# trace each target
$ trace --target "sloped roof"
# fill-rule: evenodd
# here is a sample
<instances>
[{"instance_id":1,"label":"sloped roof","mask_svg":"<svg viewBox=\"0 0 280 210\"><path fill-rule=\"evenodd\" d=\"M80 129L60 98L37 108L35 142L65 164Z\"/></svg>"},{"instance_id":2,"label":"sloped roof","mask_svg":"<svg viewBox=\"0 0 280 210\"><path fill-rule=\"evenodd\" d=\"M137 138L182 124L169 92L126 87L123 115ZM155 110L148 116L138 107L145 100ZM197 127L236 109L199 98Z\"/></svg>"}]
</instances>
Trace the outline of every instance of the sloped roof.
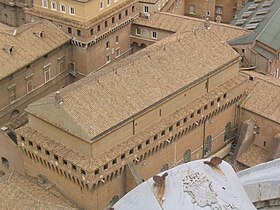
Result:
<instances>
[{"instance_id":1,"label":"sloped roof","mask_svg":"<svg viewBox=\"0 0 280 210\"><path fill-rule=\"evenodd\" d=\"M275 30L278 31L278 28L276 29L272 28L278 24L274 24L278 21L279 23L279 15L280 1L276 0L274 0L272 4L269 8L269 9L268 13L264 15L264 17L258 24L256 28L252 30L254 32L252 33L247 35L233 40L229 42L232 45L248 44L252 44L255 40L257 40L260 34L262 33L266 34L265 30L268 30L268 34L273 33L272 37L279 36L278 34L275 34ZM242 27L246 27L246 25L250 24L250 22L253 18L258 17L257 12L268 7L263 7L263 5L266 1L262 0L254 10L249 10L249 7L254 4L255 4L254 1L248 1L246 4L240 11L237 15L235 19L231 22L231 25L235 25L238 20L241 20L244 13L250 11L252 12L250 16L246 18L243 18L247 20L240 26ZM267 35L266 35L261 39L268 39ZM274 23L270 25L270 21ZM265 42L267 43L270 41L266 40ZM275 17L275 21L273 20ZM271 39L271 37L268 38ZM270 26L268 27L269 24Z\"/></svg>"},{"instance_id":2,"label":"sloped roof","mask_svg":"<svg viewBox=\"0 0 280 210\"><path fill-rule=\"evenodd\" d=\"M46 114L44 110L48 107L55 107L55 94L52 94L30 105L27 111L61 127L61 121L56 116L55 112L64 113L71 122L79 127L80 131L74 130L68 125L63 128L76 135L83 136L84 132L88 137L88 140L101 134L111 128L125 121L146 109L149 109L169 97L171 97L178 91L192 85L198 80L216 71L224 65L237 61L239 56L229 45L216 39L215 35L205 29L195 33L191 32L177 34L148 47L124 59L105 68L100 71L108 73L94 73L79 81L62 89L60 95L62 101L59 109L53 110L54 114L50 115Z\"/></svg>"},{"instance_id":3,"label":"sloped roof","mask_svg":"<svg viewBox=\"0 0 280 210\"><path fill-rule=\"evenodd\" d=\"M248 147L248 148L241 156L237 158L237 161L247 166L248 167L252 167L254 166L268 161L270 157L269 155L269 151L268 151L263 148L258 146L253 143Z\"/></svg>"},{"instance_id":4,"label":"sloped roof","mask_svg":"<svg viewBox=\"0 0 280 210\"><path fill-rule=\"evenodd\" d=\"M12 172L8 178L5 177L0 179L0 197L1 195L0 204L0 209L10 210L15 209L28 210L32 209L37 210L49 210L47 209L54 210L62 210L66 209L72 210L77 209L70 204L60 199L56 196L50 193L46 190L16 172Z\"/></svg>"},{"instance_id":5,"label":"sloped roof","mask_svg":"<svg viewBox=\"0 0 280 210\"><path fill-rule=\"evenodd\" d=\"M279 8L271 20L260 34L257 39L259 41L270 47L275 50L280 50L280 8Z\"/></svg>"},{"instance_id":6,"label":"sloped roof","mask_svg":"<svg viewBox=\"0 0 280 210\"><path fill-rule=\"evenodd\" d=\"M196 160L175 167L158 175L161 176L165 173L167 173L164 184L156 186L155 181L151 178L138 186L121 198L113 207L116 210L140 210L144 209L155 210L180 210L184 209L191 210L202 210L225 209L256 210L248 197L232 167L224 161L216 167L212 167L203 163L204 160Z\"/></svg>"},{"instance_id":7,"label":"sloped roof","mask_svg":"<svg viewBox=\"0 0 280 210\"><path fill-rule=\"evenodd\" d=\"M47 21L39 21L41 22L32 23L21 26L18 28L12 28L8 29L5 25L0 23L0 79L4 78L18 70L22 68L55 49L62 45L70 40L70 37L61 30L51 23ZM44 36L41 38L34 34L39 32L44 30ZM9 53L3 49L8 47L12 47L12 51L13 52Z\"/></svg>"},{"instance_id":8,"label":"sloped roof","mask_svg":"<svg viewBox=\"0 0 280 210\"><path fill-rule=\"evenodd\" d=\"M134 24L145 26L153 28L165 30L173 32L177 32L190 31L195 30L199 28L204 28L205 20L179 15L174 14L170 13L160 12L152 15L150 19L145 19L139 18L134 21ZM218 23L210 21L210 27L209 31L214 34L219 40L227 42L228 41L251 33L251 32L240 27L233 26L226 24Z\"/></svg>"},{"instance_id":9,"label":"sloped roof","mask_svg":"<svg viewBox=\"0 0 280 210\"><path fill-rule=\"evenodd\" d=\"M266 76L258 74L259 73L248 72L247 74L251 75L251 76L255 77L255 80L251 82L252 89L249 94L249 95L242 105L242 108L246 109L273 121L280 123L280 83L279 79L274 78L270 76Z\"/></svg>"},{"instance_id":10,"label":"sloped roof","mask_svg":"<svg viewBox=\"0 0 280 210\"><path fill-rule=\"evenodd\" d=\"M248 80L248 77L240 74L233 78L222 84L218 87L206 94L194 100L185 106L179 109L175 112L165 117L159 121L137 133L126 140L109 149L100 155L89 158L67 147L55 140L35 130L28 125L23 126L17 129L17 133L23 136L36 144L40 145L41 147L46 148L53 153L57 155L79 167L82 168L88 172L92 172L102 166L111 161L125 152L138 145L152 136L156 133L158 133L167 128L173 123L181 120L183 116L191 115L198 107L204 107L205 105L222 96L229 91L239 86ZM87 180L90 180L94 178L90 173L87 173Z\"/></svg>"},{"instance_id":11,"label":"sloped roof","mask_svg":"<svg viewBox=\"0 0 280 210\"><path fill-rule=\"evenodd\" d=\"M276 57L276 55L261 47L257 45L256 44L253 48L253 50L254 50L260 54L262 56L271 61Z\"/></svg>"}]
</instances>

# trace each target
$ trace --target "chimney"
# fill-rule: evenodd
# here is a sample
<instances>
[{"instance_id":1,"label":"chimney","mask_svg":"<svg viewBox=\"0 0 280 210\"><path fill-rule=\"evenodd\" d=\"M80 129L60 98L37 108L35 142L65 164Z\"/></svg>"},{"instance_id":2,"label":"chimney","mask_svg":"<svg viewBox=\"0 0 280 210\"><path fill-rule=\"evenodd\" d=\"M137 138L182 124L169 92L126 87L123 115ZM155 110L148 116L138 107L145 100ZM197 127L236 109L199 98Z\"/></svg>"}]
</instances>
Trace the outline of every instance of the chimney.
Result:
<instances>
[{"instance_id":1,"label":"chimney","mask_svg":"<svg viewBox=\"0 0 280 210\"><path fill-rule=\"evenodd\" d=\"M60 91L56 91L55 96L55 106L58 108L60 108L60 106L63 102L63 101L60 94L62 93Z\"/></svg>"}]
</instances>

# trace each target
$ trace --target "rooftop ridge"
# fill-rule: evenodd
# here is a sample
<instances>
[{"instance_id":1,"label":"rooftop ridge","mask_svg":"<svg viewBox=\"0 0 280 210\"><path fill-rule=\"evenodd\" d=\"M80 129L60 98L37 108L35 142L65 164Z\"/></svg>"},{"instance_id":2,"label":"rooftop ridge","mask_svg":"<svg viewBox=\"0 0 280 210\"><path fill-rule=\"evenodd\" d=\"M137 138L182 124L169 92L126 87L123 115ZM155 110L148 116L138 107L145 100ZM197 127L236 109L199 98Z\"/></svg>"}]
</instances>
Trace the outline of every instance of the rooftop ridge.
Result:
<instances>
[{"instance_id":1,"label":"rooftop ridge","mask_svg":"<svg viewBox=\"0 0 280 210\"><path fill-rule=\"evenodd\" d=\"M167 15L168 16L172 16L184 19L193 20L198 22L202 22L202 23L206 21L204 19L196 18L188 16L179 15L174 13L163 12L159 12L159 14ZM238 29L239 30L251 32L250 30L245 29L241 27L236 26L223 23L218 23L214 21L208 21L212 24L216 25L220 25L230 28Z\"/></svg>"}]
</instances>

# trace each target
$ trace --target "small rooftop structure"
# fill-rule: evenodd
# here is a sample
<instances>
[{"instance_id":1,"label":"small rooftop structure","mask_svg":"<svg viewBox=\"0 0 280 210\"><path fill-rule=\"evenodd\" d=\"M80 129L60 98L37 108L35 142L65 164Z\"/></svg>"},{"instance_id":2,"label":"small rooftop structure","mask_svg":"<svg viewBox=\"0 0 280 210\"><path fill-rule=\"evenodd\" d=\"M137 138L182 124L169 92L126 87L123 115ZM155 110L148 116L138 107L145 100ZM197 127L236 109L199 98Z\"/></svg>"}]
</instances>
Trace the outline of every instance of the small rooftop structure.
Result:
<instances>
[{"instance_id":1,"label":"small rooftop structure","mask_svg":"<svg viewBox=\"0 0 280 210\"><path fill-rule=\"evenodd\" d=\"M231 166L227 163L223 161L218 166L213 166L204 163L204 160L197 160L176 167L165 172L168 174L165 178L164 189L160 191L162 196L160 201L158 198L158 186L152 178L141 184L127 194L113 206L114 210L140 210L144 209L155 210L180 210L185 209L200 210L209 210L218 209L227 210L231 209L242 210L254 210L256 209L250 201L237 176Z\"/></svg>"}]
</instances>

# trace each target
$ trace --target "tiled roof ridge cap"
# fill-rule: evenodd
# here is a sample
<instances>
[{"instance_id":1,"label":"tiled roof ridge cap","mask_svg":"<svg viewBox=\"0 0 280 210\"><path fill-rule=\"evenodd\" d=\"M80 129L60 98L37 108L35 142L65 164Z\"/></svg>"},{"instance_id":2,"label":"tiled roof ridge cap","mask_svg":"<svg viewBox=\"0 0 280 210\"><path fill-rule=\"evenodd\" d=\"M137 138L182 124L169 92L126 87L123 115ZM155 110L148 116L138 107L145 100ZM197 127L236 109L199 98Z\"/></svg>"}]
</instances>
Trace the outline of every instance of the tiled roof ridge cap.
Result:
<instances>
[{"instance_id":1,"label":"tiled roof ridge cap","mask_svg":"<svg viewBox=\"0 0 280 210\"><path fill-rule=\"evenodd\" d=\"M195 18L193 17L180 15L172 13L162 12L157 13L160 14L168 16L172 16L184 19L187 19L199 22L205 22L205 20L203 19ZM217 25L221 25L225 27L237 29L243 31L252 32L249 30L245 29L241 27L236 26L223 23L218 23L214 21L208 21L212 24Z\"/></svg>"}]
</instances>

